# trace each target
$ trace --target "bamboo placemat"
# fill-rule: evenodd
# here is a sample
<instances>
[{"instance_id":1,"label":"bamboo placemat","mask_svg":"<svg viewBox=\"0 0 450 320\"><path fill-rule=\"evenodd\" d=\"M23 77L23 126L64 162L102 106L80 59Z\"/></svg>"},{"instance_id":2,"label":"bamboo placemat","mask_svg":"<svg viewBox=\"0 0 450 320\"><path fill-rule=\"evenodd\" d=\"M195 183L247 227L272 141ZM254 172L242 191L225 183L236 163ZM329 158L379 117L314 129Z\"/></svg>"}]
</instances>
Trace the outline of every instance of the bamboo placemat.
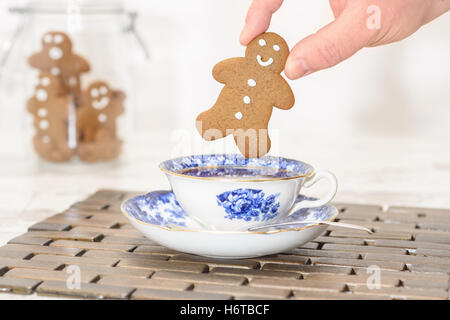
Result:
<instances>
[{"instance_id":1,"label":"bamboo placemat","mask_svg":"<svg viewBox=\"0 0 450 320\"><path fill-rule=\"evenodd\" d=\"M407 207L389 207L386 211L375 205L335 204L340 210L338 221L362 225L375 231L372 235L359 231L330 227L319 237L303 246L281 254L242 260L214 260L173 251L148 240L130 225L119 209L121 201L138 193L109 190L100 190L85 200L74 204L68 209L30 227L28 232L11 240L0 249L0 291L22 294L52 295L86 298L143 299L449 299L450 261L450 210Z\"/></svg>"}]
</instances>

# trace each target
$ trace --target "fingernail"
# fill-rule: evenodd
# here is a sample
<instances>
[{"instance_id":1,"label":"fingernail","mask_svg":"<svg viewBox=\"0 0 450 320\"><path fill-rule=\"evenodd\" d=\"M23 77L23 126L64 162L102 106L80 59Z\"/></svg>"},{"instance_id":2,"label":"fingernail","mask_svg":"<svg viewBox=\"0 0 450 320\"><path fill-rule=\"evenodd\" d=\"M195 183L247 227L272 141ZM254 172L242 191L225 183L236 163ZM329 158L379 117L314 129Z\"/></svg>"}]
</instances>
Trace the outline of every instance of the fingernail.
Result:
<instances>
[{"instance_id":1,"label":"fingernail","mask_svg":"<svg viewBox=\"0 0 450 320\"><path fill-rule=\"evenodd\" d=\"M308 65L304 59L294 59L296 58L288 60L288 61L286 66L287 76L292 79L297 79L310 73L311 73L311 71Z\"/></svg>"}]
</instances>

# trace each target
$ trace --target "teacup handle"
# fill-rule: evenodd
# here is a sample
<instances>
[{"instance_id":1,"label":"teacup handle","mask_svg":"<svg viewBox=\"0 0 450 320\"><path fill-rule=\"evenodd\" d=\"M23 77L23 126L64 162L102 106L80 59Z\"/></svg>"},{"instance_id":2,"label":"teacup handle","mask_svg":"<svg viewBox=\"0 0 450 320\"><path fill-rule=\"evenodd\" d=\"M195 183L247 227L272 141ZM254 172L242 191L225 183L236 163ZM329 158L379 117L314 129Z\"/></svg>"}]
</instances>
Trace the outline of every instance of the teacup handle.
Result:
<instances>
[{"instance_id":1,"label":"teacup handle","mask_svg":"<svg viewBox=\"0 0 450 320\"><path fill-rule=\"evenodd\" d=\"M302 208L312 208L321 206L326 204L331 201L334 197L337 191L337 180L334 174L328 171L319 171L306 178L307 180L304 182L303 187L308 188L310 187L320 180L325 179L330 183L330 189L326 196L320 199L314 200L304 200L297 203L293 205L289 212L289 215Z\"/></svg>"}]
</instances>

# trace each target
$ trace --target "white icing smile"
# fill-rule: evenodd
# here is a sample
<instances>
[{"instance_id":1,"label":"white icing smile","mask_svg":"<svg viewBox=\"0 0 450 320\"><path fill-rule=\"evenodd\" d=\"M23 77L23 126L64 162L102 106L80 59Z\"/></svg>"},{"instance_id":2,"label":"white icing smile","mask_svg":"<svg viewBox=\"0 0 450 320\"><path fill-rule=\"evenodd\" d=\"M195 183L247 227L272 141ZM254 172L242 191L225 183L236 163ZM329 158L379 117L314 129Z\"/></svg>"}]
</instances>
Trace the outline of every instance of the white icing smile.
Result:
<instances>
[{"instance_id":1,"label":"white icing smile","mask_svg":"<svg viewBox=\"0 0 450 320\"><path fill-rule=\"evenodd\" d=\"M92 106L97 110L105 108L109 103L109 97L105 96L98 100L93 100L92 102Z\"/></svg>"},{"instance_id":2,"label":"white icing smile","mask_svg":"<svg viewBox=\"0 0 450 320\"><path fill-rule=\"evenodd\" d=\"M264 67L267 66L271 65L273 62L273 58L269 58L268 60L264 61L262 59L260 55L257 55L257 60L260 65Z\"/></svg>"}]
</instances>

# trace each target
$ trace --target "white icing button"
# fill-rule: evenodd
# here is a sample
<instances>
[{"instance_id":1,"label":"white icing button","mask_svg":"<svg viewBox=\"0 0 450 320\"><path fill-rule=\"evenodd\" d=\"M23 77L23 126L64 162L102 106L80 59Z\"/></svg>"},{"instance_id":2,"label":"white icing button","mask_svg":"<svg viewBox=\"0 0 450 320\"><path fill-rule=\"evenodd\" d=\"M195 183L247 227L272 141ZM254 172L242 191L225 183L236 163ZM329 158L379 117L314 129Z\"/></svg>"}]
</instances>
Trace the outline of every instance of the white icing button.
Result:
<instances>
[{"instance_id":1,"label":"white icing button","mask_svg":"<svg viewBox=\"0 0 450 320\"><path fill-rule=\"evenodd\" d=\"M93 96L94 98L98 97L99 94L98 89L94 88L95 89L91 89L90 93L92 98Z\"/></svg>"},{"instance_id":2,"label":"white icing button","mask_svg":"<svg viewBox=\"0 0 450 320\"><path fill-rule=\"evenodd\" d=\"M56 76L60 74L60 69L58 67L54 67L51 69L51 73Z\"/></svg>"},{"instance_id":3,"label":"white icing button","mask_svg":"<svg viewBox=\"0 0 450 320\"><path fill-rule=\"evenodd\" d=\"M274 45L273 48L275 51L279 51L280 49L281 48L277 45Z\"/></svg>"},{"instance_id":4,"label":"white icing button","mask_svg":"<svg viewBox=\"0 0 450 320\"><path fill-rule=\"evenodd\" d=\"M256 85L256 81L253 79L248 79L248 85L251 87L255 87Z\"/></svg>"},{"instance_id":5,"label":"white icing button","mask_svg":"<svg viewBox=\"0 0 450 320\"><path fill-rule=\"evenodd\" d=\"M108 117L104 114L102 113L98 115L98 121L103 123L106 122L107 118Z\"/></svg>"},{"instance_id":6,"label":"white icing button","mask_svg":"<svg viewBox=\"0 0 450 320\"><path fill-rule=\"evenodd\" d=\"M77 83L77 78L73 76L71 77L70 77L68 82L70 86L75 86Z\"/></svg>"},{"instance_id":7,"label":"white icing button","mask_svg":"<svg viewBox=\"0 0 450 320\"><path fill-rule=\"evenodd\" d=\"M47 109L43 108L39 108L37 113L39 117L43 117L47 116L48 112Z\"/></svg>"},{"instance_id":8,"label":"white icing button","mask_svg":"<svg viewBox=\"0 0 450 320\"><path fill-rule=\"evenodd\" d=\"M243 116L241 112L237 112L235 115L235 118L239 120L242 119Z\"/></svg>"},{"instance_id":9,"label":"white icing button","mask_svg":"<svg viewBox=\"0 0 450 320\"><path fill-rule=\"evenodd\" d=\"M59 35L55 35L54 38L54 42L58 44L63 42L63 36L58 34Z\"/></svg>"},{"instance_id":10,"label":"white icing button","mask_svg":"<svg viewBox=\"0 0 450 320\"><path fill-rule=\"evenodd\" d=\"M50 34L46 34L44 37L44 42L47 43L51 43L52 41L52 35Z\"/></svg>"},{"instance_id":11,"label":"white icing button","mask_svg":"<svg viewBox=\"0 0 450 320\"><path fill-rule=\"evenodd\" d=\"M42 89L38 89L36 92L36 99L40 101L44 101L47 100L48 95L46 90Z\"/></svg>"},{"instance_id":12,"label":"white icing button","mask_svg":"<svg viewBox=\"0 0 450 320\"><path fill-rule=\"evenodd\" d=\"M49 139L51 138L47 136L43 136L41 140L42 140L43 143L49 143L51 139Z\"/></svg>"},{"instance_id":13,"label":"white icing button","mask_svg":"<svg viewBox=\"0 0 450 320\"><path fill-rule=\"evenodd\" d=\"M40 82L42 86L46 86L45 87L49 85L50 83L50 79L47 77L43 77L42 79L41 77L41 82Z\"/></svg>"},{"instance_id":14,"label":"white icing button","mask_svg":"<svg viewBox=\"0 0 450 320\"><path fill-rule=\"evenodd\" d=\"M258 42L260 46L265 46L266 45L266 41L264 39L260 39Z\"/></svg>"},{"instance_id":15,"label":"white icing button","mask_svg":"<svg viewBox=\"0 0 450 320\"><path fill-rule=\"evenodd\" d=\"M101 86L99 90L102 95L103 95L107 94L108 90L105 86Z\"/></svg>"},{"instance_id":16,"label":"white icing button","mask_svg":"<svg viewBox=\"0 0 450 320\"><path fill-rule=\"evenodd\" d=\"M61 48L57 47L51 47L48 53L50 58L54 60L58 60L62 58L63 56L63 52Z\"/></svg>"},{"instance_id":17,"label":"white icing button","mask_svg":"<svg viewBox=\"0 0 450 320\"><path fill-rule=\"evenodd\" d=\"M251 100L249 96L245 96L243 99L243 100L245 104L249 104Z\"/></svg>"},{"instance_id":18,"label":"white icing button","mask_svg":"<svg viewBox=\"0 0 450 320\"><path fill-rule=\"evenodd\" d=\"M39 127L44 130L48 128L49 126L49 122L46 120L41 120L39 123Z\"/></svg>"}]
</instances>

